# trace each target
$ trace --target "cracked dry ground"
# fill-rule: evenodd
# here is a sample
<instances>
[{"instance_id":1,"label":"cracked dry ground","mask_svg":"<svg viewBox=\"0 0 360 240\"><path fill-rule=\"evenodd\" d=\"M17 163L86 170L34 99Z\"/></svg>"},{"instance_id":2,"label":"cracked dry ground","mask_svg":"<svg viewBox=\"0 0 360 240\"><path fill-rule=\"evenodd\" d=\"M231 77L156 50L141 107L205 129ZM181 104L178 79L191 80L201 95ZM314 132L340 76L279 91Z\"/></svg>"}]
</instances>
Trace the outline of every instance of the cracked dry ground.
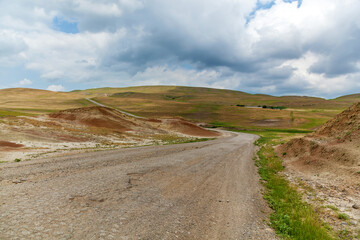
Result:
<instances>
[{"instance_id":1,"label":"cracked dry ground","mask_svg":"<svg viewBox=\"0 0 360 240\"><path fill-rule=\"evenodd\" d=\"M253 142L257 136L245 134L224 133L224 137L211 141L176 145L144 147L87 153L71 156L36 160L17 163L4 163L0 165L1 176L0 203L0 239L275 239L274 233L269 230L265 222L269 210L262 197L256 168L252 159L254 152Z\"/></svg>"}]
</instances>

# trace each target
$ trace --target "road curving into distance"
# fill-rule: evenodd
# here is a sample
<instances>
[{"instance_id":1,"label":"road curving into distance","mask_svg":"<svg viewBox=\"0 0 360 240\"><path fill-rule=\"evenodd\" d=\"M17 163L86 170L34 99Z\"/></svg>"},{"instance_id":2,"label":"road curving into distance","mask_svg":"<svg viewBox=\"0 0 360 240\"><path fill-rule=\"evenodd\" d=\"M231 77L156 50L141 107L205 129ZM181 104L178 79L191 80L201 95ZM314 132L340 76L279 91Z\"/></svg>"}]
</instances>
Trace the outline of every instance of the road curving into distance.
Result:
<instances>
[{"instance_id":1,"label":"road curving into distance","mask_svg":"<svg viewBox=\"0 0 360 240\"><path fill-rule=\"evenodd\" d=\"M0 239L184 239L275 239L274 233L267 227L264 221L269 210L261 195L261 187L253 159L255 148L253 143L258 136L247 134L224 132L224 137L211 141L163 146L153 146L94 152L61 157L35 160L17 163L4 163L0 165Z\"/></svg>"},{"instance_id":2,"label":"road curving into distance","mask_svg":"<svg viewBox=\"0 0 360 240\"><path fill-rule=\"evenodd\" d=\"M125 111L120 110L116 108L111 107L100 103L92 99L86 98L86 100L94 104L102 107L106 107L111 108L119 112L132 117L140 119L147 119L143 117L142 117L129 113Z\"/></svg>"}]
</instances>

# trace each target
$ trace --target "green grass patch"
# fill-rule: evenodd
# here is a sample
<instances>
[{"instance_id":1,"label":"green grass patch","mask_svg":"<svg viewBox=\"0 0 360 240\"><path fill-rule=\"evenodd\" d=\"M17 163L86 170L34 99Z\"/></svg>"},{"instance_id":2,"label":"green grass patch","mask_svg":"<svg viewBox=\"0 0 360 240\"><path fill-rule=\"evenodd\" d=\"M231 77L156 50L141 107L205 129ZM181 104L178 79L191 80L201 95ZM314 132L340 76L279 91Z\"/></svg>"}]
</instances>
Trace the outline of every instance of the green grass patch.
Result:
<instances>
[{"instance_id":1,"label":"green grass patch","mask_svg":"<svg viewBox=\"0 0 360 240\"><path fill-rule=\"evenodd\" d=\"M184 140L183 143L187 143L200 142L212 140L213 140L217 138L196 138L194 139Z\"/></svg>"},{"instance_id":2,"label":"green grass patch","mask_svg":"<svg viewBox=\"0 0 360 240\"><path fill-rule=\"evenodd\" d=\"M304 124L301 125L300 128L309 129L313 129L325 123L329 119L321 118L307 118L308 122Z\"/></svg>"},{"instance_id":3,"label":"green grass patch","mask_svg":"<svg viewBox=\"0 0 360 240\"><path fill-rule=\"evenodd\" d=\"M226 122L223 122L215 121L210 123L214 128L216 128L220 127L230 131L247 132L256 134L261 135L265 132L272 132L276 135L278 133L288 133L292 134L303 133L309 133L314 132L310 130L298 129L284 129L268 128L264 128L246 127L242 127L236 126L230 123Z\"/></svg>"},{"instance_id":4,"label":"green grass patch","mask_svg":"<svg viewBox=\"0 0 360 240\"><path fill-rule=\"evenodd\" d=\"M7 110L0 110L0 117L18 116L32 116L32 114L30 114L22 112Z\"/></svg>"},{"instance_id":5,"label":"green grass patch","mask_svg":"<svg viewBox=\"0 0 360 240\"><path fill-rule=\"evenodd\" d=\"M338 219L345 220L349 220L350 218L347 214L343 213L338 213L337 215Z\"/></svg>"},{"instance_id":6,"label":"green grass patch","mask_svg":"<svg viewBox=\"0 0 360 240\"><path fill-rule=\"evenodd\" d=\"M270 223L277 233L278 234L286 239L316 239L318 240L333 239L328 231L324 226L318 215L310 205L303 202L301 194L297 192L295 188L291 186L287 180L278 174L284 169L280 158L276 156L273 150L273 144L274 140L271 135L266 134L258 140L257 139L256 145L260 146L256 163L259 167L259 173L262 181L267 190L264 197L268 202L270 206L274 211L270 217Z\"/></svg>"},{"instance_id":7,"label":"green grass patch","mask_svg":"<svg viewBox=\"0 0 360 240\"><path fill-rule=\"evenodd\" d=\"M186 137L180 137L175 135L165 134L159 134L161 135L156 135L154 136L155 144L158 145L164 145L177 144L190 143L207 141L217 139L215 138L204 138Z\"/></svg>"},{"instance_id":8,"label":"green grass patch","mask_svg":"<svg viewBox=\"0 0 360 240\"><path fill-rule=\"evenodd\" d=\"M331 205L328 205L326 206L325 207L330 209L336 212L340 210L335 206Z\"/></svg>"}]
</instances>

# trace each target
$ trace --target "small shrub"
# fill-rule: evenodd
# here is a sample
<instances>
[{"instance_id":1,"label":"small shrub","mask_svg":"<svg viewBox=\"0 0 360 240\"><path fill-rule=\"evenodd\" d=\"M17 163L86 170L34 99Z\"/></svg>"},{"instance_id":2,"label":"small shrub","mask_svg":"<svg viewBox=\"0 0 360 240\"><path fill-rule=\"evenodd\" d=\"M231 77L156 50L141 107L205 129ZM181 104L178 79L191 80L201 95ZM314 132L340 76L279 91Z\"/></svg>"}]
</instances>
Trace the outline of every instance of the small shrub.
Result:
<instances>
[{"instance_id":1,"label":"small shrub","mask_svg":"<svg viewBox=\"0 0 360 240\"><path fill-rule=\"evenodd\" d=\"M343 213L338 213L337 215L338 219L345 220L349 220L349 216L347 214Z\"/></svg>"},{"instance_id":2,"label":"small shrub","mask_svg":"<svg viewBox=\"0 0 360 240\"><path fill-rule=\"evenodd\" d=\"M17 158L13 161L16 162L20 162L22 160L18 158Z\"/></svg>"},{"instance_id":3,"label":"small shrub","mask_svg":"<svg viewBox=\"0 0 360 240\"><path fill-rule=\"evenodd\" d=\"M285 156L288 154L285 152L283 152L282 155Z\"/></svg>"}]
</instances>

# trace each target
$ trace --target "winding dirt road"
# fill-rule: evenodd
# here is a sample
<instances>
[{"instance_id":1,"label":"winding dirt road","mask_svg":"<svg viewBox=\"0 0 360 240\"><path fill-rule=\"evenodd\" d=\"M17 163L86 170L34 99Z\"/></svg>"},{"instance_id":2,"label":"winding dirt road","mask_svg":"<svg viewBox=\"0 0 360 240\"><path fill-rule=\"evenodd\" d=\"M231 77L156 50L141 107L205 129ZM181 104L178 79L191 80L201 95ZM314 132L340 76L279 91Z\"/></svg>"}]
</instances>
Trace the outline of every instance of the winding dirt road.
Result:
<instances>
[{"instance_id":1,"label":"winding dirt road","mask_svg":"<svg viewBox=\"0 0 360 240\"><path fill-rule=\"evenodd\" d=\"M258 175L253 161L255 136L246 134L224 133L228 136L211 141L163 146L155 146L94 152L70 156L16 163L4 163L0 165L0 239L177 239L275 239L274 234L264 223L268 209L262 198Z\"/></svg>"}]
</instances>

